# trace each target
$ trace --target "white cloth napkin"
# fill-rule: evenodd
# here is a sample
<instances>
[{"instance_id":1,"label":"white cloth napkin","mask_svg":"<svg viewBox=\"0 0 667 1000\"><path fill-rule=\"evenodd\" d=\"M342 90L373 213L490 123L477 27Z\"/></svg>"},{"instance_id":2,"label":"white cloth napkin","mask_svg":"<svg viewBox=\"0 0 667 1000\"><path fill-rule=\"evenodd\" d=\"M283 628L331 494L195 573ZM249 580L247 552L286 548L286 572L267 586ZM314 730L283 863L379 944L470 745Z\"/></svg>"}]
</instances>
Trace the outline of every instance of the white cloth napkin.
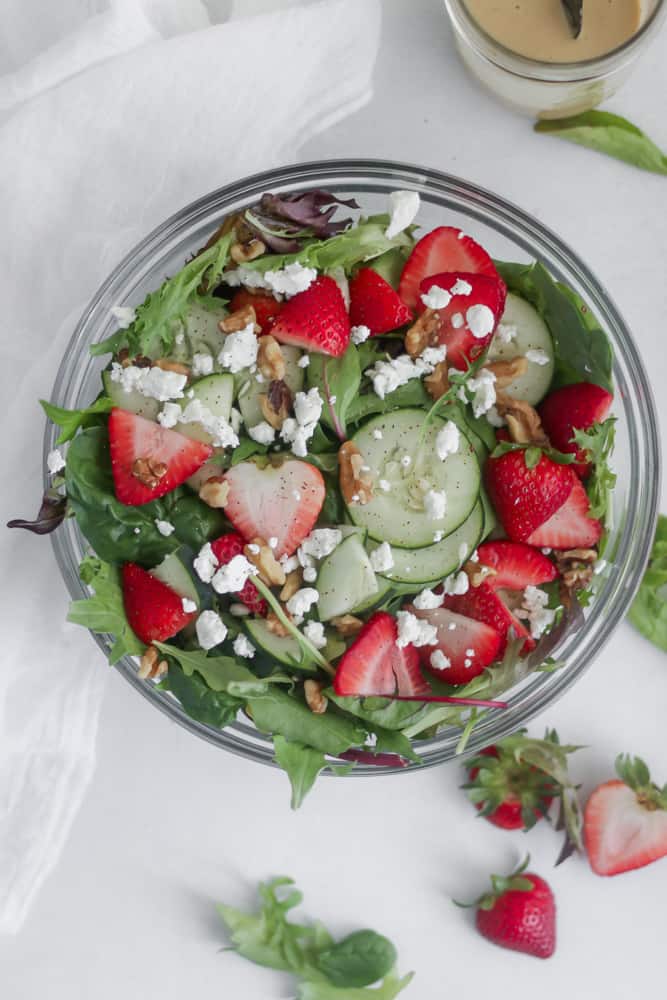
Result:
<instances>
[{"instance_id":1,"label":"white cloth napkin","mask_svg":"<svg viewBox=\"0 0 667 1000\"><path fill-rule=\"evenodd\" d=\"M305 139L367 101L379 35L378 0L336 0L299 7L284 3L277 12L238 20L234 16L266 8L267 3L185 0L63 0L57 5L44 3L43 33L35 42L20 20L27 7L35 24L35 5L11 0L15 45L7 31L0 47L0 109L5 117L0 129L0 304L0 395L3 405L1 520L35 514L40 501L43 419L36 399L48 396L59 362L77 316L108 272L139 238L182 205L220 185L294 157ZM37 891L58 858L94 770L97 721L108 669L88 634L65 623L67 600L48 539L1 528L3 654L0 675L0 931L17 932ZM56 6L64 15L60 23L52 16Z\"/></svg>"}]
</instances>

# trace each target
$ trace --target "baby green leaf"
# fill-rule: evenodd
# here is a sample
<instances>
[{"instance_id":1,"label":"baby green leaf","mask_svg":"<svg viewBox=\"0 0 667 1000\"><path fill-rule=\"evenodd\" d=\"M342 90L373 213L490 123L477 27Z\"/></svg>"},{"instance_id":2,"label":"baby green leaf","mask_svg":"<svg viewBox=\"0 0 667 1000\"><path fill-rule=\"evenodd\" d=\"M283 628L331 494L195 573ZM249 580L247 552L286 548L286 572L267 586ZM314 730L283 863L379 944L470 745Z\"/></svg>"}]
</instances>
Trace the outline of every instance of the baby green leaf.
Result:
<instances>
[{"instance_id":1,"label":"baby green leaf","mask_svg":"<svg viewBox=\"0 0 667 1000\"><path fill-rule=\"evenodd\" d=\"M658 523L652 551L648 566L636 597L629 612L629 621L650 641L667 653L667 516L660 515Z\"/></svg>"},{"instance_id":2,"label":"baby green leaf","mask_svg":"<svg viewBox=\"0 0 667 1000\"><path fill-rule=\"evenodd\" d=\"M80 427L87 427L98 422L98 417L109 412L114 407L111 399L105 396L100 396L88 408L71 410L40 399L41 405L48 418L55 424L61 428L61 432L55 444L61 445L72 438Z\"/></svg>"},{"instance_id":3,"label":"baby green leaf","mask_svg":"<svg viewBox=\"0 0 667 1000\"><path fill-rule=\"evenodd\" d=\"M341 441L346 440L346 424L348 412L351 405L358 397L361 375L357 349L351 343L342 356L335 358L313 353L307 370L309 386L317 388L324 403L322 414L322 422L332 429Z\"/></svg>"},{"instance_id":4,"label":"baby green leaf","mask_svg":"<svg viewBox=\"0 0 667 1000\"><path fill-rule=\"evenodd\" d=\"M391 971L397 959L397 952L392 942L385 937L371 930L361 930L351 934L320 954L318 962L319 967L331 983L342 988L368 986L383 978Z\"/></svg>"},{"instance_id":5,"label":"baby green leaf","mask_svg":"<svg viewBox=\"0 0 667 1000\"><path fill-rule=\"evenodd\" d=\"M264 696L250 698L249 705L253 720L260 731L273 735L281 735L290 740L335 756L353 746L361 746L365 739L365 731L352 720L334 711L329 711L322 715L316 715L302 702L273 686Z\"/></svg>"},{"instance_id":6,"label":"baby green leaf","mask_svg":"<svg viewBox=\"0 0 667 1000\"><path fill-rule=\"evenodd\" d=\"M644 133L625 118L605 111L591 110L578 115L561 119L538 121L534 127L536 132L549 134L600 152L647 171L667 176L667 157Z\"/></svg>"},{"instance_id":7,"label":"baby green leaf","mask_svg":"<svg viewBox=\"0 0 667 1000\"><path fill-rule=\"evenodd\" d=\"M400 978L396 972L392 970L377 987L367 988L338 988L328 983L305 982L300 985L297 994L297 1000L394 1000L410 983L414 977L414 972Z\"/></svg>"},{"instance_id":8,"label":"baby green leaf","mask_svg":"<svg viewBox=\"0 0 667 1000\"><path fill-rule=\"evenodd\" d=\"M319 773L328 765L324 754L320 751L296 742L288 742L283 736L275 735L273 741L276 761L286 772L292 787L291 808L296 811L301 805L305 797L312 788Z\"/></svg>"},{"instance_id":9,"label":"baby green leaf","mask_svg":"<svg viewBox=\"0 0 667 1000\"><path fill-rule=\"evenodd\" d=\"M203 650L185 650L165 643L155 642L154 644L165 654L177 660L186 675L191 676L196 671L204 679L211 690L218 692L223 691L235 697L247 698L265 694L270 683L291 683L291 678L281 674L274 674L260 679L247 668L232 657L222 655L210 656Z\"/></svg>"},{"instance_id":10,"label":"baby green leaf","mask_svg":"<svg viewBox=\"0 0 667 1000\"><path fill-rule=\"evenodd\" d=\"M109 663L114 664L125 655L140 655L145 649L144 643L139 640L130 627L125 614L119 569L95 557L85 557L79 569L81 579L95 591L92 596L71 602L67 620L101 634L110 633L115 640L109 655Z\"/></svg>"},{"instance_id":11,"label":"baby green leaf","mask_svg":"<svg viewBox=\"0 0 667 1000\"><path fill-rule=\"evenodd\" d=\"M171 662L166 680L163 684L178 700L186 713L201 723L220 729L234 721L238 712L244 706L244 701L223 691L217 692L210 689L201 676L197 672L188 677L176 662Z\"/></svg>"},{"instance_id":12,"label":"baby green leaf","mask_svg":"<svg viewBox=\"0 0 667 1000\"><path fill-rule=\"evenodd\" d=\"M611 417L601 423L594 424L587 430L574 430L574 439L577 445L586 450L589 461L593 463L593 469L587 484L587 491L591 506L589 517L602 519L607 512L611 496L616 483L616 475L608 464L614 448L616 418Z\"/></svg>"}]
</instances>

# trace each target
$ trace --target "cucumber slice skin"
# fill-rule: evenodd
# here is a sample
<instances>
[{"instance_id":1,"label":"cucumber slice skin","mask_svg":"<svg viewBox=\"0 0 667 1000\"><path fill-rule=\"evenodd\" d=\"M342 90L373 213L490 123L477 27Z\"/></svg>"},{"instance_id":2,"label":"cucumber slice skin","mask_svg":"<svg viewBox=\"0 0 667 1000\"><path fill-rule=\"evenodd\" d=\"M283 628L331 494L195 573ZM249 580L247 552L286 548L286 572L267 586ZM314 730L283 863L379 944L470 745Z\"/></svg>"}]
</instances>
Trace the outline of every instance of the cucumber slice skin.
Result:
<instances>
[{"instance_id":1,"label":"cucumber slice skin","mask_svg":"<svg viewBox=\"0 0 667 1000\"><path fill-rule=\"evenodd\" d=\"M150 574L168 586L180 596L195 602L199 611L201 604L199 591L193 577L192 562L185 551L179 550L167 555L162 562L150 570Z\"/></svg>"},{"instance_id":2,"label":"cucumber slice skin","mask_svg":"<svg viewBox=\"0 0 667 1000\"><path fill-rule=\"evenodd\" d=\"M227 373L221 374L216 373L203 377L191 385L192 397L186 397L179 401L182 409L186 408L187 404L197 398L213 415L228 421L230 417L234 391L234 380L232 375ZM200 423L195 422L179 423L176 428L178 432L189 438L211 444L213 439Z\"/></svg>"},{"instance_id":3,"label":"cucumber slice skin","mask_svg":"<svg viewBox=\"0 0 667 1000\"><path fill-rule=\"evenodd\" d=\"M466 521L453 532L439 542L427 547L415 549L392 548L394 563L393 568L380 575L391 584L402 583L418 586L441 582L443 578L460 568L480 542L483 536L485 518L481 500L478 501ZM465 556L461 558L460 551L464 544L466 548Z\"/></svg>"},{"instance_id":4,"label":"cucumber slice skin","mask_svg":"<svg viewBox=\"0 0 667 1000\"><path fill-rule=\"evenodd\" d=\"M105 370L102 374L102 379L105 391L115 406L144 418L155 421L161 406L160 402L144 395L137 390L126 391L119 383L112 380L110 370Z\"/></svg>"},{"instance_id":5,"label":"cucumber slice skin","mask_svg":"<svg viewBox=\"0 0 667 1000\"><path fill-rule=\"evenodd\" d=\"M489 348L489 361L508 360L525 355L528 350L544 350L550 358L549 364L543 365L528 361L528 371L516 379L503 390L514 398L523 400L534 406L547 394L553 378L555 361L553 342L547 326L535 308L524 299L514 293L508 293L506 306L501 323L517 327L516 337L508 343L503 343L496 334Z\"/></svg>"},{"instance_id":6,"label":"cucumber slice skin","mask_svg":"<svg viewBox=\"0 0 667 1000\"><path fill-rule=\"evenodd\" d=\"M319 570L316 587L319 592L318 609L320 620L326 621L349 612L355 607L377 593L378 587L375 574L360 536L354 533L345 538L322 562Z\"/></svg>"},{"instance_id":7,"label":"cucumber slice skin","mask_svg":"<svg viewBox=\"0 0 667 1000\"><path fill-rule=\"evenodd\" d=\"M252 427L262 422L264 418L259 401L259 397L267 392L268 382L257 382L256 378L246 370L237 376L237 403L246 427ZM302 389L305 378L305 369L299 367L298 362L303 353L298 348L290 345L280 345L285 362L285 375L284 380L293 395Z\"/></svg>"},{"instance_id":8,"label":"cucumber slice skin","mask_svg":"<svg viewBox=\"0 0 667 1000\"><path fill-rule=\"evenodd\" d=\"M243 619L243 624L249 638L256 650L256 656L261 664L274 665L278 663L293 670L310 674L317 672L317 666L312 662L301 662L302 653L298 643L292 636L278 636L271 632L264 621L254 618Z\"/></svg>"},{"instance_id":9,"label":"cucumber slice skin","mask_svg":"<svg viewBox=\"0 0 667 1000\"><path fill-rule=\"evenodd\" d=\"M392 489L387 493L376 491L372 500L367 505L349 504L348 513L353 523L368 530L368 534L378 541L388 541L392 546L413 549L432 545L434 533L439 530L449 534L465 521L476 503L481 485L481 472L475 451L465 431L461 431L461 444L458 452L442 462L435 453L435 436L447 419L438 417L427 427L419 458L414 455L424 417L422 409L404 408L375 416L363 425L352 438L371 470L374 482L387 477L392 483ZM418 477L426 477L434 490L446 490L447 508L444 519L433 520L422 510L412 509L408 504L408 488L414 480L415 470ZM406 454L413 460L407 475L401 477L400 458ZM372 433L376 430L381 431L381 439L376 439Z\"/></svg>"},{"instance_id":10,"label":"cucumber slice skin","mask_svg":"<svg viewBox=\"0 0 667 1000\"><path fill-rule=\"evenodd\" d=\"M378 574L376 574L376 581L378 588L376 592L354 607L350 609L349 614L358 615L371 610L381 603L386 594L391 590L393 585L391 581Z\"/></svg>"}]
</instances>

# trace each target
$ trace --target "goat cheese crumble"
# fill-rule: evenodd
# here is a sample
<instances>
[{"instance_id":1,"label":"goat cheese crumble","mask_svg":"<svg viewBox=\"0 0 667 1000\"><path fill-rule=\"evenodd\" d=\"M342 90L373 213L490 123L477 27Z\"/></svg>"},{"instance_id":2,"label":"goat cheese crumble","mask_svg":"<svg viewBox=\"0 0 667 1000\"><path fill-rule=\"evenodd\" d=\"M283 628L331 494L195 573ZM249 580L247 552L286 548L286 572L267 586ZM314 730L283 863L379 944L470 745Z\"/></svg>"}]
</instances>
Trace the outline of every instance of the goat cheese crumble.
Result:
<instances>
[{"instance_id":1,"label":"goat cheese crumble","mask_svg":"<svg viewBox=\"0 0 667 1000\"><path fill-rule=\"evenodd\" d=\"M396 644L400 649L412 643L415 647L434 644L437 639L437 628L424 620L418 618L409 611L398 611L396 615L398 630Z\"/></svg>"},{"instance_id":2,"label":"goat cheese crumble","mask_svg":"<svg viewBox=\"0 0 667 1000\"><path fill-rule=\"evenodd\" d=\"M326 644L326 638L324 632L324 627L321 622L311 621L306 624L303 629L303 632L307 639L318 649L323 648Z\"/></svg>"},{"instance_id":3,"label":"goat cheese crumble","mask_svg":"<svg viewBox=\"0 0 667 1000\"><path fill-rule=\"evenodd\" d=\"M460 445L460 432L458 427L453 421L448 420L437 434L436 439L436 452L440 460L444 461L448 456L458 452Z\"/></svg>"},{"instance_id":4,"label":"goat cheese crumble","mask_svg":"<svg viewBox=\"0 0 667 1000\"><path fill-rule=\"evenodd\" d=\"M447 595L464 595L469 589L469 579L467 575L464 571L459 571L458 573L454 573L445 578L443 583L444 587L444 593Z\"/></svg>"},{"instance_id":5,"label":"goat cheese crumble","mask_svg":"<svg viewBox=\"0 0 667 1000\"><path fill-rule=\"evenodd\" d=\"M257 573L256 567L242 554L238 554L216 571L211 581L213 588L219 593L237 593L242 590L250 576Z\"/></svg>"},{"instance_id":6,"label":"goat cheese crumble","mask_svg":"<svg viewBox=\"0 0 667 1000\"><path fill-rule=\"evenodd\" d=\"M197 609L197 604L193 601L187 597L183 597L181 602L182 604L182 608L185 613L194 613Z\"/></svg>"},{"instance_id":7,"label":"goat cheese crumble","mask_svg":"<svg viewBox=\"0 0 667 1000\"><path fill-rule=\"evenodd\" d=\"M111 314L116 320L120 328L125 329L129 328L136 321L136 311L133 307L121 306L112 306L110 310Z\"/></svg>"},{"instance_id":8,"label":"goat cheese crumble","mask_svg":"<svg viewBox=\"0 0 667 1000\"><path fill-rule=\"evenodd\" d=\"M445 670L451 666L451 660L439 649L435 649L430 656L430 663L433 668L437 670Z\"/></svg>"},{"instance_id":9,"label":"goat cheese crumble","mask_svg":"<svg viewBox=\"0 0 667 1000\"><path fill-rule=\"evenodd\" d=\"M385 232L386 239L393 239L413 222L418 213L420 205L420 195L414 191L399 190L390 193L389 197L390 219L389 224Z\"/></svg>"},{"instance_id":10,"label":"goat cheese crumble","mask_svg":"<svg viewBox=\"0 0 667 1000\"><path fill-rule=\"evenodd\" d=\"M214 360L211 354L203 353L194 353L192 359L192 374L195 376L205 376L210 375L213 371Z\"/></svg>"},{"instance_id":11,"label":"goat cheese crumble","mask_svg":"<svg viewBox=\"0 0 667 1000\"><path fill-rule=\"evenodd\" d=\"M256 649L246 636L240 633L234 640L231 646L238 657L249 659L254 658Z\"/></svg>"},{"instance_id":12,"label":"goat cheese crumble","mask_svg":"<svg viewBox=\"0 0 667 1000\"><path fill-rule=\"evenodd\" d=\"M473 392L472 406L475 417L479 417L487 413L496 402L496 395L495 384L496 378L494 373L487 369L481 369L477 377L469 378L467 384L467 388Z\"/></svg>"},{"instance_id":13,"label":"goat cheese crumble","mask_svg":"<svg viewBox=\"0 0 667 1000\"><path fill-rule=\"evenodd\" d=\"M319 599L319 592L314 588L307 587L299 589L286 603L287 610L294 616L295 620L302 620L303 617Z\"/></svg>"},{"instance_id":14,"label":"goat cheese crumble","mask_svg":"<svg viewBox=\"0 0 667 1000\"><path fill-rule=\"evenodd\" d=\"M251 367L256 363L258 350L258 339L254 331L254 323L251 322L241 330L226 335L222 350L218 355L218 360L222 367L227 369L233 374L239 373L242 369Z\"/></svg>"},{"instance_id":15,"label":"goat cheese crumble","mask_svg":"<svg viewBox=\"0 0 667 1000\"><path fill-rule=\"evenodd\" d=\"M527 586L523 593L522 606L515 611L516 617L527 620L531 635L535 639L539 639L544 632L553 624L557 612L546 607L549 600L547 593L534 586Z\"/></svg>"},{"instance_id":16,"label":"goat cheese crumble","mask_svg":"<svg viewBox=\"0 0 667 1000\"><path fill-rule=\"evenodd\" d=\"M435 310L446 308L451 300L451 294L440 286L434 284L429 288L428 292L421 294L421 302L428 308Z\"/></svg>"},{"instance_id":17,"label":"goat cheese crumble","mask_svg":"<svg viewBox=\"0 0 667 1000\"><path fill-rule=\"evenodd\" d=\"M350 327L350 339L353 344L358 346L366 341L371 335L370 327L361 324Z\"/></svg>"},{"instance_id":18,"label":"goat cheese crumble","mask_svg":"<svg viewBox=\"0 0 667 1000\"><path fill-rule=\"evenodd\" d=\"M469 330L476 339L482 339L492 333L495 323L495 317L493 312L488 306L481 304L475 304L467 309L466 314L466 322Z\"/></svg>"},{"instance_id":19,"label":"goat cheese crumble","mask_svg":"<svg viewBox=\"0 0 667 1000\"><path fill-rule=\"evenodd\" d=\"M213 648L223 642L227 635L227 628L218 614L211 610L205 610L198 617L195 628L198 641L201 648L207 651Z\"/></svg>"},{"instance_id":20,"label":"goat cheese crumble","mask_svg":"<svg viewBox=\"0 0 667 1000\"><path fill-rule=\"evenodd\" d=\"M551 359L549 355L544 349L530 349L526 351L525 356L528 361L541 366L548 365Z\"/></svg>"},{"instance_id":21,"label":"goat cheese crumble","mask_svg":"<svg viewBox=\"0 0 667 1000\"><path fill-rule=\"evenodd\" d=\"M47 456L47 467L50 474L55 475L63 469L66 465L65 459L59 449L52 449Z\"/></svg>"},{"instance_id":22,"label":"goat cheese crumble","mask_svg":"<svg viewBox=\"0 0 667 1000\"><path fill-rule=\"evenodd\" d=\"M169 537L175 530L174 525L169 522L165 520L155 519L155 525L158 531L161 535L165 537Z\"/></svg>"},{"instance_id":23,"label":"goat cheese crumble","mask_svg":"<svg viewBox=\"0 0 667 1000\"><path fill-rule=\"evenodd\" d=\"M438 491L430 489L424 496L424 509L426 513L431 520L441 520L445 516L447 505L447 497L445 491Z\"/></svg>"},{"instance_id":24,"label":"goat cheese crumble","mask_svg":"<svg viewBox=\"0 0 667 1000\"><path fill-rule=\"evenodd\" d=\"M380 573L385 572L392 569L394 565L393 555L390 546L388 542L383 542L371 552L369 556L371 566L374 571Z\"/></svg>"},{"instance_id":25,"label":"goat cheese crumble","mask_svg":"<svg viewBox=\"0 0 667 1000\"><path fill-rule=\"evenodd\" d=\"M164 370L156 366L143 368L133 365L123 366L117 362L113 362L110 373L111 381L119 384L125 392L137 391L148 398L152 398L162 402L183 397L183 390L187 381L187 376L178 372Z\"/></svg>"},{"instance_id":26,"label":"goat cheese crumble","mask_svg":"<svg viewBox=\"0 0 667 1000\"><path fill-rule=\"evenodd\" d=\"M429 610L441 607L444 602L444 594L437 594L429 588L425 589L414 598L413 603L416 608L420 610Z\"/></svg>"},{"instance_id":27,"label":"goat cheese crumble","mask_svg":"<svg viewBox=\"0 0 667 1000\"><path fill-rule=\"evenodd\" d=\"M274 442L276 431L267 421L262 421L258 424L248 428L248 434L250 438L263 445L268 445Z\"/></svg>"},{"instance_id":28,"label":"goat cheese crumble","mask_svg":"<svg viewBox=\"0 0 667 1000\"><path fill-rule=\"evenodd\" d=\"M203 583L210 583L217 569L219 564L218 560L213 551L210 543L205 543L194 560L193 564L195 571Z\"/></svg>"}]
</instances>

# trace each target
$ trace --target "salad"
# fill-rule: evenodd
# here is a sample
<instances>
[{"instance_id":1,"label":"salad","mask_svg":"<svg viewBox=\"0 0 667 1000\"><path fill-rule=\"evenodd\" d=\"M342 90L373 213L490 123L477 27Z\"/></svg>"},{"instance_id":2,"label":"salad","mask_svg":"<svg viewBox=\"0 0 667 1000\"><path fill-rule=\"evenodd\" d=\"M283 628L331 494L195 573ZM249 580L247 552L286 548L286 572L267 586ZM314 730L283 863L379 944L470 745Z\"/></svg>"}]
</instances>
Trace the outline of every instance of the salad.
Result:
<instances>
[{"instance_id":1,"label":"salad","mask_svg":"<svg viewBox=\"0 0 667 1000\"><path fill-rule=\"evenodd\" d=\"M572 290L554 281L543 265L500 262L448 220L428 233L418 231L418 194L394 191L387 215L364 217L355 201L315 189L304 193L272 194L225 220L201 250L138 307L115 308L118 331L90 351L106 360L98 397L83 411L43 403L47 416L61 428L59 447L47 457L52 483L36 520L11 522L45 534L71 515L92 548L79 569L91 596L73 602L68 620L113 637L109 661L137 657L139 678L170 693L191 717L220 729L243 713L274 742L276 760L290 775L296 807L323 769L365 762L401 766L418 759L419 742L446 726L460 729L460 750L484 713L504 710L503 694L532 671L559 669L551 654L566 631L578 626L600 570L614 476L607 463L613 447L611 348L594 317ZM340 219L341 206L358 217Z\"/></svg>"}]
</instances>

